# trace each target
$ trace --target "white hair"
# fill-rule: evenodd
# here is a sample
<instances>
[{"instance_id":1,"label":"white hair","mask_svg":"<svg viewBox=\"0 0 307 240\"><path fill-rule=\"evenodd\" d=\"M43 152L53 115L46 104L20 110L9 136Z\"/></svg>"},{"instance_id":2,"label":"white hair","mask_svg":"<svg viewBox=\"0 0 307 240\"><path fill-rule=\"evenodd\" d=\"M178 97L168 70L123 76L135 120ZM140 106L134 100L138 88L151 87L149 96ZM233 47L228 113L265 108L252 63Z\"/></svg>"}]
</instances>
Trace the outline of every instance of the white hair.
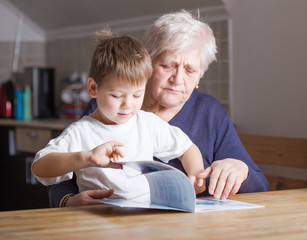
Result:
<instances>
[{"instance_id":1,"label":"white hair","mask_svg":"<svg viewBox=\"0 0 307 240\"><path fill-rule=\"evenodd\" d=\"M208 24L205 23L195 17L190 13L185 10L180 10L182 11L166 14L161 16L151 25L149 27L145 33L143 41L145 46L153 60L163 52L167 50L179 53L192 48L199 48L201 55L201 77L209 66L216 58L216 41L212 31Z\"/></svg>"}]
</instances>

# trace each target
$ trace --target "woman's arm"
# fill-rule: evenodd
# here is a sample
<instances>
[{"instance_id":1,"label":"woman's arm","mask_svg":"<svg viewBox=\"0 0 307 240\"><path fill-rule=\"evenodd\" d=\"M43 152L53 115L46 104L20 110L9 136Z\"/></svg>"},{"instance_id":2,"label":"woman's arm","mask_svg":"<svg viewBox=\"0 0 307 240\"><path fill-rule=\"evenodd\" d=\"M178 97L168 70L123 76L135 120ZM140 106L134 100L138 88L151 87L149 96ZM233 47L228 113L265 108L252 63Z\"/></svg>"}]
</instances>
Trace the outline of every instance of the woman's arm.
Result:
<instances>
[{"instance_id":1,"label":"woman's arm","mask_svg":"<svg viewBox=\"0 0 307 240\"><path fill-rule=\"evenodd\" d=\"M269 186L267 180L261 171L249 156L241 142L235 129L228 115L224 119L223 124L220 126L218 135L215 141L215 145L214 160L211 166L206 169L204 174L200 177L210 177L210 182L208 188L209 194L213 195L216 198L225 198L230 197L238 193L269 191Z\"/></svg>"},{"instance_id":2,"label":"woman's arm","mask_svg":"<svg viewBox=\"0 0 307 240\"><path fill-rule=\"evenodd\" d=\"M58 183L59 184L49 185L47 188L49 200L49 204L51 208L54 208L61 207L61 202L64 197L69 194L70 195L76 195L80 192L79 191L76 181L76 177L75 174L74 174L72 179Z\"/></svg>"},{"instance_id":3,"label":"woman's arm","mask_svg":"<svg viewBox=\"0 0 307 240\"><path fill-rule=\"evenodd\" d=\"M106 198L110 197L113 193L113 189L104 189L83 191L80 194L76 182L76 178L74 174L74 177L70 180L62 182L58 184L48 186L49 203L52 208L71 206L78 206L85 205L96 204L96 203L88 200ZM66 202L62 201L67 197L65 196L69 196Z\"/></svg>"}]
</instances>

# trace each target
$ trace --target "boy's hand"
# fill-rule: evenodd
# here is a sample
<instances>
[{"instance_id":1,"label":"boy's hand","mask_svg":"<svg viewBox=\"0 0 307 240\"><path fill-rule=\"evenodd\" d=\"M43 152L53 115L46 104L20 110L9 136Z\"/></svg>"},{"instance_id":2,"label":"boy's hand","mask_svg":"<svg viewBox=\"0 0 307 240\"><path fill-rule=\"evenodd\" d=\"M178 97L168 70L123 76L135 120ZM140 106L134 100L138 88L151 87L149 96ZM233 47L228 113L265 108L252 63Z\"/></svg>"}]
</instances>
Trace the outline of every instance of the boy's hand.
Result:
<instances>
[{"instance_id":1,"label":"boy's hand","mask_svg":"<svg viewBox=\"0 0 307 240\"><path fill-rule=\"evenodd\" d=\"M190 178L189 179L193 186L195 190L196 194L198 194L204 192L206 190L205 179L196 177L192 175L188 177Z\"/></svg>"},{"instance_id":2,"label":"boy's hand","mask_svg":"<svg viewBox=\"0 0 307 240\"><path fill-rule=\"evenodd\" d=\"M115 141L110 141L105 143L98 146L90 151L89 152L88 162L89 166L93 166L111 168L122 168L122 165L115 163L119 161L119 158L123 158L125 156L120 148L124 145L122 143Z\"/></svg>"}]
</instances>

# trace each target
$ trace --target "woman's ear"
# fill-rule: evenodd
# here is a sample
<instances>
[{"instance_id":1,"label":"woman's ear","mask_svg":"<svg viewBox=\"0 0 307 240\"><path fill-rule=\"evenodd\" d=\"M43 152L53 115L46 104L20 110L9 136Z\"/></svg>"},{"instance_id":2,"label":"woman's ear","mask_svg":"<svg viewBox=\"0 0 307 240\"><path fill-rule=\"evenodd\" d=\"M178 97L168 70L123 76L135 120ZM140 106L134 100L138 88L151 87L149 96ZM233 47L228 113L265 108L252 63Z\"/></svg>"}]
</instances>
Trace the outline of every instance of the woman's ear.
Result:
<instances>
[{"instance_id":1,"label":"woman's ear","mask_svg":"<svg viewBox=\"0 0 307 240\"><path fill-rule=\"evenodd\" d=\"M87 82L87 86L89 94L92 98L96 98L97 97L98 87L97 83L96 82L93 78L89 77Z\"/></svg>"}]
</instances>

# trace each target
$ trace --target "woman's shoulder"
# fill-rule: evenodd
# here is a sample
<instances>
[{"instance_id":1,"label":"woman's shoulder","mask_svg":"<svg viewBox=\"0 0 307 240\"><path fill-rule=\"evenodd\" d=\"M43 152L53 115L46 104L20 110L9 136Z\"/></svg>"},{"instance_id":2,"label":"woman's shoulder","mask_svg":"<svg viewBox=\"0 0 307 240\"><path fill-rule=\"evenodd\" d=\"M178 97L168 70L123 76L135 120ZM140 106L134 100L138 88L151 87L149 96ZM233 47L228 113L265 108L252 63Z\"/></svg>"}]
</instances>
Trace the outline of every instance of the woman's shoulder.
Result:
<instances>
[{"instance_id":1,"label":"woman's shoulder","mask_svg":"<svg viewBox=\"0 0 307 240\"><path fill-rule=\"evenodd\" d=\"M212 96L201 92L197 90L194 90L191 95L189 99L186 103L186 107L191 110L193 111L198 110L209 112L213 112L226 113L226 112L223 106L220 102L219 100Z\"/></svg>"},{"instance_id":2,"label":"woman's shoulder","mask_svg":"<svg viewBox=\"0 0 307 240\"><path fill-rule=\"evenodd\" d=\"M214 97L205 93L201 92L198 90L194 90L191 95L189 100L191 100L193 102L201 102L206 101L208 103L220 104L219 100L218 100Z\"/></svg>"}]
</instances>

